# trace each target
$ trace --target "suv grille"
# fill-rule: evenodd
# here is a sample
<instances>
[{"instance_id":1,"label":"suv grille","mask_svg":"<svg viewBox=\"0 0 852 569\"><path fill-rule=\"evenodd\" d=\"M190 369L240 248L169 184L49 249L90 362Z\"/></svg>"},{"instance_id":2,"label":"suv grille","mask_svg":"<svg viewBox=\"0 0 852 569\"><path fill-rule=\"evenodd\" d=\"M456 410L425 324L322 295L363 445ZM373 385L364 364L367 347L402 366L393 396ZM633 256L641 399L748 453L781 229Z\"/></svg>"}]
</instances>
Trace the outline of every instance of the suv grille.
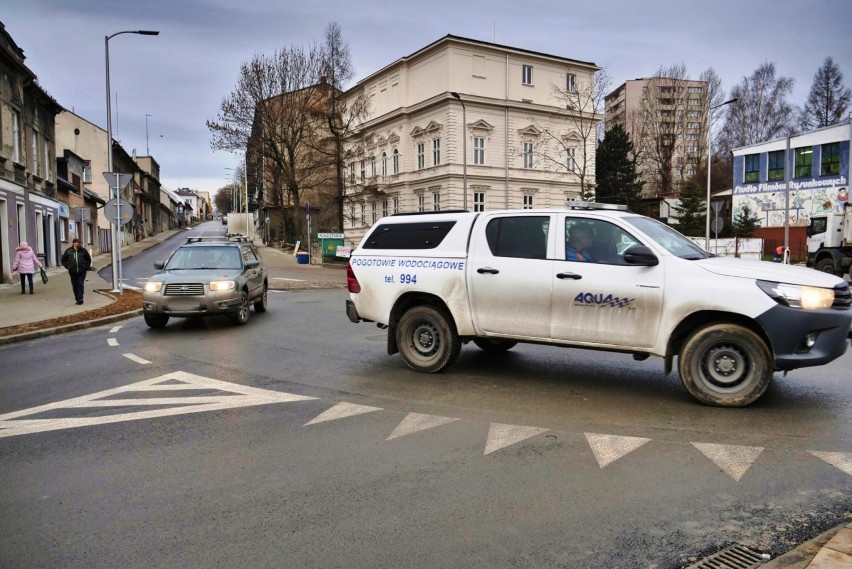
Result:
<instances>
[{"instance_id":1,"label":"suv grille","mask_svg":"<svg viewBox=\"0 0 852 569\"><path fill-rule=\"evenodd\" d=\"M835 299L832 307L838 309L848 309L852 308L852 292L848 283L841 285L837 285L834 289Z\"/></svg>"},{"instance_id":2,"label":"suv grille","mask_svg":"<svg viewBox=\"0 0 852 569\"><path fill-rule=\"evenodd\" d=\"M186 284L167 284L165 288L165 296L197 296L204 295L204 285L201 283L188 283Z\"/></svg>"}]
</instances>

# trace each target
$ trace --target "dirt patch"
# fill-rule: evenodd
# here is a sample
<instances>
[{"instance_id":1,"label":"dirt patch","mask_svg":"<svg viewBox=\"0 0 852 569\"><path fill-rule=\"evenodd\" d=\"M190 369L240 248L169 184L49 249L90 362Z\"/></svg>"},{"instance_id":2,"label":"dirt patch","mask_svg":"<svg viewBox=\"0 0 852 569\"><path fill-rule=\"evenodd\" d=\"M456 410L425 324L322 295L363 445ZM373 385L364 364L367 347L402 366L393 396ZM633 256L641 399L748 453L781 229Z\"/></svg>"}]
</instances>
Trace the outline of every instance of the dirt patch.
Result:
<instances>
[{"instance_id":1,"label":"dirt patch","mask_svg":"<svg viewBox=\"0 0 852 569\"><path fill-rule=\"evenodd\" d=\"M0 328L0 337L10 336L94 320L101 318L125 313L141 309L142 295L140 291L126 290L120 295L107 290L95 291L114 299L114 302L109 305L73 314L35 322Z\"/></svg>"}]
</instances>

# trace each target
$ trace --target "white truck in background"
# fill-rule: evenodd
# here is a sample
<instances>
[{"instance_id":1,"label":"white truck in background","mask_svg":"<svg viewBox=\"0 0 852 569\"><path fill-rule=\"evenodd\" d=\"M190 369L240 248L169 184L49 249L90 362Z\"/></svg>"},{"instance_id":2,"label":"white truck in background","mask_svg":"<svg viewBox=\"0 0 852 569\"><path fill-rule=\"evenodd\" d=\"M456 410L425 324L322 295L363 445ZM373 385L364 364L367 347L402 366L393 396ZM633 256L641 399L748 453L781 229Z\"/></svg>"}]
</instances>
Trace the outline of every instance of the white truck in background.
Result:
<instances>
[{"instance_id":1,"label":"white truck in background","mask_svg":"<svg viewBox=\"0 0 852 569\"><path fill-rule=\"evenodd\" d=\"M255 231L254 230L253 214L239 213L232 212L227 214L227 233L233 235L242 235L248 237L249 239L253 239Z\"/></svg>"},{"instance_id":2,"label":"white truck in background","mask_svg":"<svg viewBox=\"0 0 852 569\"><path fill-rule=\"evenodd\" d=\"M830 273L840 277L849 272L852 265L852 204L846 203L843 212L818 215L811 218L807 233L808 237L807 246L807 266L823 272Z\"/></svg>"}]
</instances>

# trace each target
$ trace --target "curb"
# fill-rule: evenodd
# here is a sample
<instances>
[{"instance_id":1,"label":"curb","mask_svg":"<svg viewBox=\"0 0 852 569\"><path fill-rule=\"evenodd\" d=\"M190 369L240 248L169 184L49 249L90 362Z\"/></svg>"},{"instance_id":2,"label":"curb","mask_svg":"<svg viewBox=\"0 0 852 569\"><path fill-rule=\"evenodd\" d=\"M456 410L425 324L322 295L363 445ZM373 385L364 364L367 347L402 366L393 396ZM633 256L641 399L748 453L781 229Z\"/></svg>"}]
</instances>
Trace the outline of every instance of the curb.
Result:
<instances>
[{"instance_id":1,"label":"curb","mask_svg":"<svg viewBox=\"0 0 852 569\"><path fill-rule=\"evenodd\" d=\"M137 316L142 314L142 308L136 310L92 320L51 328L10 336L0 337L0 345L4 345L47 337L64 333L86 329L104 324L108 324Z\"/></svg>"}]
</instances>

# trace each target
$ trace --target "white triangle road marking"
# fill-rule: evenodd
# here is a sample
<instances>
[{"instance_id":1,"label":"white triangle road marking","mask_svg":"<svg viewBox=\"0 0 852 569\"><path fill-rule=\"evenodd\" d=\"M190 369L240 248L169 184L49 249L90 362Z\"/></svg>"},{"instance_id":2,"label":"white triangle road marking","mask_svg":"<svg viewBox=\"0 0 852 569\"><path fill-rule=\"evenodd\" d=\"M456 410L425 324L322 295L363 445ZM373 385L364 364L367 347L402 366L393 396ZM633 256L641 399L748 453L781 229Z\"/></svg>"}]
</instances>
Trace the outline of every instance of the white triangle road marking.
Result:
<instances>
[{"instance_id":1,"label":"white triangle road marking","mask_svg":"<svg viewBox=\"0 0 852 569\"><path fill-rule=\"evenodd\" d=\"M712 461L735 480L739 481L764 449L761 447L755 447L732 445L727 445L704 443L696 443L692 443L699 451Z\"/></svg>"},{"instance_id":2,"label":"white triangle road marking","mask_svg":"<svg viewBox=\"0 0 852 569\"><path fill-rule=\"evenodd\" d=\"M350 403L341 402L322 413L304 425L305 426L319 423L348 417L382 410L381 408L367 406Z\"/></svg>"},{"instance_id":3,"label":"white triangle road marking","mask_svg":"<svg viewBox=\"0 0 852 569\"><path fill-rule=\"evenodd\" d=\"M11 436L119 422L277 403L312 400L317 398L256 388L217 380L180 371L176 371L144 381L67 400L0 415L0 438ZM37 419L22 419L25 417L59 409L161 406L163 405L179 405L166 409L154 409L124 412L111 415L92 417ZM117 395L143 392L195 390L204 389L226 392L221 395L192 396L160 398L146 398L104 399Z\"/></svg>"},{"instance_id":4,"label":"white triangle road marking","mask_svg":"<svg viewBox=\"0 0 852 569\"><path fill-rule=\"evenodd\" d=\"M651 440L647 438L633 437L612 435L589 433L585 433L588 442L601 469L645 444Z\"/></svg>"},{"instance_id":5,"label":"white triangle road marking","mask_svg":"<svg viewBox=\"0 0 852 569\"><path fill-rule=\"evenodd\" d=\"M813 451L807 451L811 454L819 458L829 464L852 476L852 453L829 452Z\"/></svg>"},{"instance_id":6,"label":"white triangle road marking","mask_svg":"<svg viewBox=\"0 0 852 569\"><path fill-rule=\"evenodd\" d=\"M532 437L538 434L548 431L550 429L527 426L523 426L507 424L492 423L490 427L484 453L486 455L495 451Z\"/></svg>"},{"instance_id":7,"label":"white triangle road marking","mask_svg":"<svg viewBox=\"0 0 852 569\"><path fill-rule=\"evenodd\" d=\"M454 418L415 413L408 414L398 426L394 430L386 440L390 440L420 431L429 429L453 422L459 419Z\"/></svg>"}]
</instances>

